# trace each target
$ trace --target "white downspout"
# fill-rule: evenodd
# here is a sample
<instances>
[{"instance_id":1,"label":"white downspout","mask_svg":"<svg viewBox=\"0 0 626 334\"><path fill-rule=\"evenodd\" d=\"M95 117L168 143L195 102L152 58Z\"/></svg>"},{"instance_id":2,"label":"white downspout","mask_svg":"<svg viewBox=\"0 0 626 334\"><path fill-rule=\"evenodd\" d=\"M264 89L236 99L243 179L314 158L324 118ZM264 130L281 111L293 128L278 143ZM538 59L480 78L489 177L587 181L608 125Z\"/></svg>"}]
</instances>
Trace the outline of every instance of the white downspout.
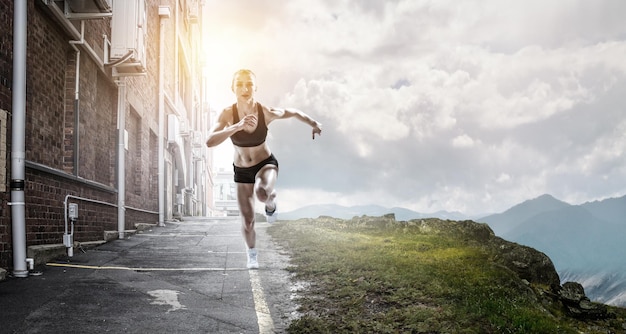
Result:
<instances>
[{"instance_id":1,"label":"white downspout","mask_svg":"<svg viewBox=\"0 0 626 334\"><path fill-rule=\"evenodd\" d=\"M159 58L158 107L159 114L158 119L159 128L158 131L158 200L159 210L158 226L164 226L165 204L165 177L164 173L165 167L164 150L165 132L164 81L165 49L165 22L170 16L170 10L169 6L159 6L160 27L159 48Z\"/></svg>"},{"instance_id":2,"label":"white downspout","mask_svg":"<svg viewBox=\"0 0 626 334\"><path fill-rule=\"evenodd\" d=\"M13 276L18 277L28 277L28 272L26 258L26 235L24 190L25 184L25 124L26 102L26 80L27 36L27 2L22 0L14 0L13 43L13 72L12 95L12 131L11 154L11 180L10 184L11 194L11 204L13 264Z\"/></svg>"},{"instance_id":3,"label":"white downspout","mask_svg":"<svg viewBox=\"0 0 626 334\"><path fill-rule=\"evenodd\" d=\"M73 167L73 171L74 175L79 176L79 167L80 145L80 102L79 98L80 74L80 60L81 54L80 49L76 48L72 43L72 45L75 49L76 54L75 79L75 85L74 108L74 134L73 138L74 142Z\"/></svg>"},{"instance_id":4,"label":"white downspout","mask_svg":"<svg viewBox=\"0 0 626 334\"><path fill-rule=\"evenodd\" d=\"M117 82L118 90L118 104L117 108L118 118L118 156L117 161L118 173L118 229L119 239L124 239L125 229L125 98L126 78L121 76Z\"/></svg>"},{"instance_id":5,"label":"white downspout","mask_svg":"<svg viewBox=\"0 0 626 334\"><path fill-rule=\"evenodd\" d=\"M77 177L79 174L79 164L80 142L80 119L79 100L80 78L80 62L81 50L75 45L84 45L85 43L84 36L85 24L83 20L81 20L81 25L80 40L74 40L68 41L76 53L75 78L74 103L74 134L73 138L74 142L73 167L73 172Z\"/></svg>"}]
</instances>

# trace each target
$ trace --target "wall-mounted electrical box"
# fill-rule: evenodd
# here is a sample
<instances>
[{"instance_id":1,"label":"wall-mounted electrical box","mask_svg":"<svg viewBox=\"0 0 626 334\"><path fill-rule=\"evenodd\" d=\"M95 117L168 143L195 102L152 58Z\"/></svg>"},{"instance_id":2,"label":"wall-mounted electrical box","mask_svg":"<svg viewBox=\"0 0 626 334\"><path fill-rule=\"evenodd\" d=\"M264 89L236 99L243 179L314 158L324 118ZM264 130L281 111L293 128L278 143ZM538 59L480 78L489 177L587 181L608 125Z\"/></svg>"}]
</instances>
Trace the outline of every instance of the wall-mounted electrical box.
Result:
<instances>
[{"instance_id":1,"label":"wall-mounted electrical box","mask_svg":"<svg viewBox=\"0 0 626 334\"><path fill-rule=\"evenodd\" d=\"M146 63L145 37L147 31L146 26L146 17L145 0L112 0L111 43L109 59L114 62L121 59L127 59L113 66L113 75L118 76L143 75L146 71L145 67Z\"/></svg>"},{"instance_id":2,"label":"wall-mounted electrical box","mask_svg":"<svg viewBox=\"0 0 626 334\"><path fill-rule=\"evenodd\" d=\"M74 219L74 220L78 218L78 204L76 203L70 203L68 206L68 216L70 219Z\"/></svg>"}]
</instances>

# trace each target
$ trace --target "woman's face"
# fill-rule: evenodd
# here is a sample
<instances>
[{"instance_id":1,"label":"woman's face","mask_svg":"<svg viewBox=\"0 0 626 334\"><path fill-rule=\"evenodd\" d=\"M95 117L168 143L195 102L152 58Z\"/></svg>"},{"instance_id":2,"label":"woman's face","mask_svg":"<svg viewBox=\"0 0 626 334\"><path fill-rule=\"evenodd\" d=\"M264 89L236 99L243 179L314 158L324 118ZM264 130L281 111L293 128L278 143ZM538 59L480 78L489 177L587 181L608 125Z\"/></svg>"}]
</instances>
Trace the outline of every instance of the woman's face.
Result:
<instances>
[{"instance_id":1,"label":"woman's face","mask_svg":"<svg viewBox=\"0 0 626 334\"><path fill-rule=\"evenodd\" d=\"M235 76L233 81L233 85L232 89L236 96L238 100L241 99L248 101L252 99L256 90L255 79L253 76L247 73L240 73Z\"/></svg>"}]
</instances>

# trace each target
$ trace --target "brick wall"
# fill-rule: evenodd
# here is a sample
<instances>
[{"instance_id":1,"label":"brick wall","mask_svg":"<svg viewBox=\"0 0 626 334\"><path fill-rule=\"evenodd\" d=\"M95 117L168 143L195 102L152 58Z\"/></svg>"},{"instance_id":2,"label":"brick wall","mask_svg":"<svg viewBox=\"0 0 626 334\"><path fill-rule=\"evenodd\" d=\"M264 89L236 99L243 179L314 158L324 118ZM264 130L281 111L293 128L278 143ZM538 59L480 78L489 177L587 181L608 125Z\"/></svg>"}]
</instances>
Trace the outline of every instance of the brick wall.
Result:
<instances>
[{"instance_id":1,"label":"brick wall","mask_svg":"<svg viewBox=\"0 0 626 334\"><path fill-rule=\"evenodd\" d=\"M27 224L27 245L61 243L65 224L64 203L67 194L91 199L97 199L104 202L115 204L117 196L113 190L101 189L97 187L90 187L79 181L73 181L65 177L52 175L43 171L30 168L27 171L27 178L24 196L28 199L26 208ZM79 204L79 214L75 230L74 241L85 241L102 240L104 230L117 230L117 208L101 204L86 202L71 198L67 201Z\"/></svg>"},{"instance_id":2,"label":"brick wall","mask_svg":"<svg viewBox=\"0 0 626 334\"><path fill-rule=\"evenodd\" d=\"M85 65L81 65L81 90L79 107L80 117L80 150L79 175L87 179L115 187L115 169L117 146L117 88L107 81L94 64L83 57Z\"/></svg>"},{"instance_id":3,"label":"brick wall","mask_svg":"<svg viewBox=\"0 0 626 334\"><path fill-rule=\"evenodd\" d=\"M26 158L27 162L25 192L27 245L62 243L65 222L64 205L65 196L69 194L117 205L116 180L117 136L117 87L110 76L110 69L98 67L84 51L80 54L80 88L78 109L74 104L74 90L76 74L76 53L69 43L70 38L52 18L42 1L28 1L28 27L26 121ZM134 101L126 105L127 121L132 107L136 109L137 117L125 126L133 134L135 144L132 152L127 152L127 156L135 158L126 162L127 174L136 190L126 194L126 205L140 210L126 209L125 228L132 229L135 223L156 223L158 216L148 211L157 211L156 179L153 174L156 169L156 142L153 137L156 130L157 86L157 74L155 42L158 48L158 26L150 27L149 35L156 34L148 38L149 76L128 79L127 91ZM74 241L102 240L104 230L117 230L117 207L82 201L70 200L79 203L79 212ZM12 42L13 0L0 0L0 48L0 109L11 111ZM11 232L11 211L8 205L9 195L8 190L0 193L0 267L7 268L12 265ZM86 21L86 39L97 52L102 52L102 34L108 31L111 19ZM147 1L152 16L156 2ZM10 159L10 147L6 147L4 159ZM80 148L75 151L75 139L78 134ZM78 151L78 166L73 165L75 152ZM79 114L79 124L75 124L75 113ZM6 136L11 137L10 128Z\"/></svg>"},{"instance_id":4,"label":"brick wall","mask_svg":"<svg viewBox=\"0 0 626 334\"><path fill-rule=\"evenodd\" d=\"M73 53L65 35L43 15L39 6L34 6L29 2L29 15L27 31L27 71L26 82L27 86L26 147L26 160L42 163L54 168L63 169L65 112L64 108L65 86L65 72L68 53Z\"/></svg>"},{"instance_id":5,"label":"brick wall","mask_svg":"<svg viewBox=\"0 0 626 334\"><path fill-rule=\"evenodd\" d=\"M13 1L7 0L0 0L0 22L4 22L0 27L0 110L11 110L12 63L13 25ZM9 262L11 237L9 209L7 203L9 199L8 192L0 192L0 267L5 267ZM10 147L7 146L3 156L0 158L9 161ZM10 139L10 127L7 128L7 135ZM6 186L7 180L0 180ZM6 121L10 121L9 117Z\"/></svg>"},{"instance_id":6,"label":"brick wall","mask_svg":"<svg viewBox=\"0 0 626 334\"><path fill-rule=\"evenodd\" d=\"M158 162L155 155L159 154L156 147L152 147L151 137L158 135L158 83L159 24L158 7L162 2L158 0L146 0L146 7L147 15L145 28L147 32L145 41L147 74L143 77L131 77L127 78L129 104L127 108L127 130L129 134L129 145L133 145L137 149L127 151L126 168L126 184L127 190L126 199L128 206L146 208L154 211L158 211L158 183L157 170ZM153 143L158 146L158 141Z\"/></svg>"}]
</instances>

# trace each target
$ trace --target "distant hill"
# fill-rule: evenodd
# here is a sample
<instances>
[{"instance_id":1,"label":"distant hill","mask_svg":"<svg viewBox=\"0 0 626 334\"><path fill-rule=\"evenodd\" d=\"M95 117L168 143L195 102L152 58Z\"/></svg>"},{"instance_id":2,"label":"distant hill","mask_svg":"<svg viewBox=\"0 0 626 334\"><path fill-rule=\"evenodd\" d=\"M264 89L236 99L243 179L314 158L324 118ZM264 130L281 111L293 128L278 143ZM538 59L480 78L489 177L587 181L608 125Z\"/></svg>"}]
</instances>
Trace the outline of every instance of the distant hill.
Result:
<instances>
[{"instance_id":1,"label":"distant hill","mask_svg":"<svg viewBox=\"0 0 626 334\"><path fill-rule=\"evenodd\" d=\"M617 289L609 284L593 284L601 277L605 278L626 276L626 206L626 196L576 205L567 204L549 195L543 195L516 205L502 213L491 215L478 219L478 221L487 223L497 235L509 240L535 248L543 252L551 258L562 279L568 277L575 277L583 284L591 299L605 301L626 307L626 298L620 296L626 295L626 285L619 285L622 289Z\"/></svg>"},{"instance_id":2,"label":"distant hill","mask_svg":"<svg viewBox=\"0 0 626 334\"><path fill-rule=\"evenodd\" d=\"M491 215L478 219L478 221L487 223L494 231L498 235L502 236L511 230L522 224L527 220L541 213L561 209L570 205L557 199L550 195L545 194L541 196L516 205L502 213Z\"/></svg>"},{"instance_id":3,"label":"distant hill","mask_svg":"<svg viewBox=\"0 0 626 334\"><path fill-rule=\"evenodd\" d=\"M579 206L569 206L559 209L540 213L528 219L502 236L506 239L534 247L546 253L553 261L557 270L567 269L596 267L617 266L625 263L626 258L617 255L621 249L626 251L619 230L615 225L596 217L583 207Z\"/></svg>"},{"instance_id":4,"label":"distant hill","mask_svg":"<svg viewBox=\"0 0 626 334\"><path fill-rule=\"evenodd\" d=\"M599 218L611 223L622 225L626 224L626 196L618 198L611 198L600 201L588 202L581 205L583 208L587 209L590 213Z\"/></svg>"},{"instance_id":5,"label":"distant hill","mask_svg":"<svg viewBox=\"0 0 626 334\"><path fill-rule=\"evenodd\" d=\"M334 204L322 204L320 205L312 205L303 207L292 211L279 213L279 219L284 220L294 220L302 218L317 218L321 216L326 216L344 219L350 219L356 216L360 216L364 215L371 216L380 216L391 213L395 214L395 219L406 221L413 219L428 218L435 218L455 220L461 220L468 219L468 217L459 212L438 211L438 212L427 214L400 207L389 208L377 205L370 205L352 206L348 207Z\"/></svg>"}]
</instances>

